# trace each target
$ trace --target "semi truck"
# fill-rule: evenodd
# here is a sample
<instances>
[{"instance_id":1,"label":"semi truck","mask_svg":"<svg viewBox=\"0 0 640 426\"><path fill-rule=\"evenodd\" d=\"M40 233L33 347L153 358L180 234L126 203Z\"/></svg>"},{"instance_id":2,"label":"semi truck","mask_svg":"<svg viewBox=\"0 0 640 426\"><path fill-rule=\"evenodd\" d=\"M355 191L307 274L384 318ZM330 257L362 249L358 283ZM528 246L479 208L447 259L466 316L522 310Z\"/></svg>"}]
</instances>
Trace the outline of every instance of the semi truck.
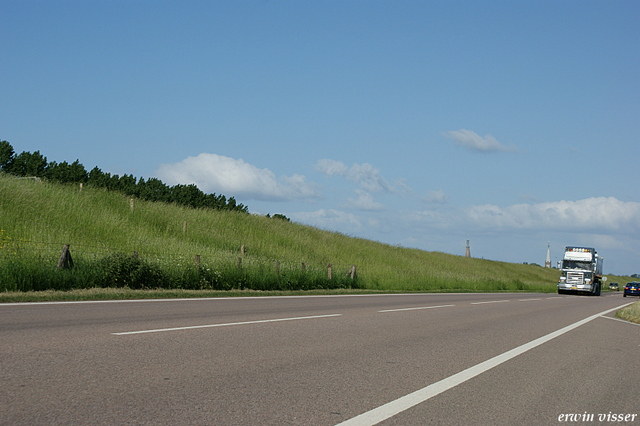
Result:
<instances>
[{"instance_id":1,"label":"semi truck","mask_svg":"<svg viewBox=\"0 0 640 426\"><path fill-rule=\"evenodd\" d=\"M564 256L560 266L561 274L557 286L559 294L567 294L572 293L587 294L595 296L599 296L601 292L603 263L603 258L599 256L594 248L569 246L565 248Z\"/></svg>"}]
</instances>

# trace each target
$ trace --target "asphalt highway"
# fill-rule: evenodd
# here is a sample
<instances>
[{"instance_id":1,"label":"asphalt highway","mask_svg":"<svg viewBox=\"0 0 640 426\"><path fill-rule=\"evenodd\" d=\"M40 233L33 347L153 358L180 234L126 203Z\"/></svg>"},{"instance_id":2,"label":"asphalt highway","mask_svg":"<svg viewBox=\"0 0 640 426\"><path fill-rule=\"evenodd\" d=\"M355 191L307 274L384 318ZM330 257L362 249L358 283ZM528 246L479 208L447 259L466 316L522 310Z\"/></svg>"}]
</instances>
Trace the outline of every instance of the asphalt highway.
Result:
<instances>
[{"instance_id":1,"label":"asphalt highway","mask_svg":"<svg viewBox=\"0 0 640 426\"><path fill-rule=\"evenodd\" d=\"M609 293L599 297L546 294L444 294L368 295L89 302L0 304L0 425L346 425L479 425L640 424L640 387L637 371L640 360L640 326L613 318L616 309L635 300Z\"/></svg>"}]
</instances>

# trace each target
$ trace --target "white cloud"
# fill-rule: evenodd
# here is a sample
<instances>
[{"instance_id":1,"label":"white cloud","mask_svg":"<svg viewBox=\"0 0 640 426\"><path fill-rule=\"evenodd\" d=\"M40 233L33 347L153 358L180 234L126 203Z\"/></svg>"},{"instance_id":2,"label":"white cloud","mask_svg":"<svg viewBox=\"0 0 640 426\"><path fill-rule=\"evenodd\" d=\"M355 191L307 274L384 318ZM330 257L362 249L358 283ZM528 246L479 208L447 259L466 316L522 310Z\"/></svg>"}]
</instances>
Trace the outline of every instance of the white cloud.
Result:
<instances>
[{"instance_id":1,"label":"white cloud","mask_svg":"<svg viewBox=\"0 0 640 426\"><path fill-rule=\"evenodd\" d=\"M357 189L355 191L358 196L358 198L354 200L352 197L347 200L350 202L342 207L348 208L352 208L361 210L376 211L384 210L386 208L382 204L377 202L373 200L373 195L368 192Z\"/></svg>"},{"instance_id":2,"label":"white cloud","mask_svg":"<svg viewBox=\"0 0 640 426\"><path fill-rule=\"evenodd\" d=\"M321 159L316 163L315 168L317 170L322 174L327 177L331 177L335 175L339 175L344 176L348 173L348 167L344 163L337 161L329 159Z\"/></svg>"},{"instance_id":3,"label":"white cloud","mask_svg":"<svg viewBox=\"0 0 640 426\"><path fill-rule=\"evenodd\" d=\"M503 208L492 205L470 206L465 213L466 219L484 228L544 229L557 230L580 230L594 232L601 230L636 232L640 230L640 203L632 202L623 202L613 197L598 197L575 201L562 201L533 204L518 204Z\"/></svg>"},{"instance_id":4,"label":"white cloud","mask_svg":"<svg viewBox=\"0 0 640 426\"><path fill-rule=\"evenodd\" d=\"M458 227L459 217L459 213L453 210L442 211L428 210L418 211L410 210L401 213L402 223L414 229L417 227L424 228L429 228L441 230L449 230Z\"/></svg>"},{"instance_id":5,"label":"white cloud","mask_svg":"<svg viewBox=\"0 0 640 426\"><path fill-rule=\"evenodd\" d=\"M624 247L627 243L614 235L592 234L587 235L579 235L577 238L579 243L582 244L596 247L601 250L604 249L615 249L620 247Z\"/></svg>"},{"instance_id":6,"label":"white cloud","mask_svg":"<svg viewBox=\"0 0 640 426\"><path fill-rule=\"evenodd\" d=\"M214 192L237 198L260 200L277 201L296 199L312 199L321 197L318 192L315 184L306 182L305 176L295 174L290 177L284 176L279 179L268 169L260 169L253 165L246 163L241 159L235 159L214 154L203 153L195 157L189 157L182 161L174 164L161 164L154 175L169 185L182 184L194 184L205 193Z\"/></svg>"},{"instance_id":7,"label":"white cloud","mask_svg":"<svg viewBox=\"0 0 640 426\"><path fill-rule=\"evenodd\" d=\"M372 193L381 192L391 193L397 190L381 175L379 170L375 168L370 164L366 163L360 164L354 164L350 169L342 162L329 159L321 159L316 164L314 168L325 176L329 177L336 176L343 176L350 181L358 183L364 190ZM400 181L403 190L408 189L405 182Z\"/></svg>"},{"instance_id":8,"label":"white cloud","mask_svg":"<svg viewBox=\"0 0 640 426\"><path fill-rule=\"evenodd\" d=\"M547 241L552 241L552 255L557 257L565 245L586 245L596 247L606 259L607 273L637 273L637 259L640 254L638 242L640 238L640 203L620 201L614 197L599 197L573 201L559 201L529 204L518 204L505 207L489 205L458 207L448 204L422 210L395 210L391 207L379 212L360 211L356 216L343 211L330 209L287 214L296 221L368 239L432 250L464 255L465 240L471 238L473 256L510 262L536 262L542 265L545 259Z\"/></svg>"},{"instance_id":9,"label":"white cloud","mask_svg":"<svg viewBox=\"0 0 640 426\"><path fill-rule=\"evenodd\" d=\"M354 164L349 171L347 178L352 181L356 182L361 185L362 188L370 192L393 192L393 187L383 178L378 169L375 169L371 164L365 163L361 165Z\"/></svg>"},{"instance_id":10,"label":"white cloud","mask_svg":"<svg viewBox=\"0 0 640 426\"><path fill-rule=\"evenodd\" d=\"M633 245L640 235L640 203L632 202L623 202L613 197L600 197L574 201L561 201L532 204L520 204L503 207L492 205L469 206L462 208L456 208L450 205L420 211L416 210L395 211L387 210L385 221L400 235L410 232L409 236L430 235L435 232L442 236L451 234L456 235L460 232L499 235L504 236L542 234L547 235L551 239L550 235L571 235L571 239L577 244L584 243L575 239L582 235L584 241L594 245L596 240L604 247L620 247L623 241L625 247Z\"/></svg>"},{"instance_id":11,"label":"white cloud","mask_svg":"<svg viewBox=\"0 0 640 426\"><path fill-rule=\"evenodd\" d=\"M353 229L353 227L360 228L362 225L359 219L355 215L338 210L332 209L322 209L312 212L303 212L291 213L290 217L296 221L308 224L325 229L343 229L346 225L349 229Z\"/></svg>"},{"instance_id":12,"label":"white cloud","mask_svg":"<svg viewBox=\"0 0 640 426\"><path fill-rule=\"evenodd\" d=\"M436 190L434 191L429 191L426 196L420 198L423 200L423 201L429 203L444 204L448 201L448 196L441 190Z\"/></svg>"},{"instance_id":13,"label":"white cloud","mask_svg":"<svg viewBox=\"0 0 640 426\"><path fill-rule=\"evenodd\" d=\"M406 194L411 194L414 192L413 191L409 186L406 179L405 178L401 178L399 179L395 179L393 182L393 188L394 192L400 192Z\"/></svg>"},{"instance_id":14,"label":"white cloud","mask_svg":"<svg viewBox=\"0 0 640 426\"><path fill-rule=\"evenodd\" d=\"M501 144L491 135L487 134L484 138L472 131L464 129L462 129L455 131L443 132L442 135L446 137L454 140L455 144L461 146L474 150L486 153L491 152L516 152L517 150L515 146L507 147Z\"/></svg>"}]
</instances>

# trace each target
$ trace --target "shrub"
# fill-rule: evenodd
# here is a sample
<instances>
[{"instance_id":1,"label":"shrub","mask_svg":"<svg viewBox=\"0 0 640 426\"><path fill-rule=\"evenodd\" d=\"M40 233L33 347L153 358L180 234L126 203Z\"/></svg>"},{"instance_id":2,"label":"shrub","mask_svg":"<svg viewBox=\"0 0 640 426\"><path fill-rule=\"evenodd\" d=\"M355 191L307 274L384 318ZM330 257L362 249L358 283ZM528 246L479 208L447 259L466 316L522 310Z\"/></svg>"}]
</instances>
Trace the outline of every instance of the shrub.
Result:
<instances>
[{"instance_id":1,"label":"shrub","mask_svg":"<svg viewBox=\"0 0 640 426\"><path fill-rule=\"evenodd\" d=\"M160 268L132 255L128 255L124 253L117 252L107 256L99 261L99 267L102 273L101 279L99 284L103 287L127 287L135 289L165 287L169 278Z\"/></svg>"}]
</instances>

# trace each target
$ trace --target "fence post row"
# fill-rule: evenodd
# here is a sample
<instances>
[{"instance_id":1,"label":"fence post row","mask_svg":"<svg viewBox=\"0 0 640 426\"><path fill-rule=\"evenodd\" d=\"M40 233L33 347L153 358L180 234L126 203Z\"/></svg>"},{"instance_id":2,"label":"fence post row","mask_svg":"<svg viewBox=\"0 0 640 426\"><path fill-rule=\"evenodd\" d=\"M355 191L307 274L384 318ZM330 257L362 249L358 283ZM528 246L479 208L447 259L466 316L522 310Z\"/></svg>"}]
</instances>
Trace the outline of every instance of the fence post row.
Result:
<instances>
[{"instance_id":1,"label":"fence post row","mask_svg":"<svg viewBox=\"0 0 640 426\"><path fill-rule=\"evenodd\" d=\"M63 248L57 265L57 269L65 269L72 268L74 265L70 250L70 244L65 244ZM352 265L350 270L345 276L350 277L354 280L357 276L356 269L356 265ZM276 261L275 266L275 271L277 276L280 277L280 261ZM327 268L328 272L328 279L332 280L332 264L328 264ZM196 266L199 266L201 262L201 255L195 255L194 261ZM302 271L306 272L309 263L301 262ZM242 270L242 257L238 257L238 270ZM138 258L138 252L133 250L133 258ZM241 253L244 254L245 245L241 245ZM185 220L184 225L186 230L186 222Z\"/></svg>"}]
</instances>

